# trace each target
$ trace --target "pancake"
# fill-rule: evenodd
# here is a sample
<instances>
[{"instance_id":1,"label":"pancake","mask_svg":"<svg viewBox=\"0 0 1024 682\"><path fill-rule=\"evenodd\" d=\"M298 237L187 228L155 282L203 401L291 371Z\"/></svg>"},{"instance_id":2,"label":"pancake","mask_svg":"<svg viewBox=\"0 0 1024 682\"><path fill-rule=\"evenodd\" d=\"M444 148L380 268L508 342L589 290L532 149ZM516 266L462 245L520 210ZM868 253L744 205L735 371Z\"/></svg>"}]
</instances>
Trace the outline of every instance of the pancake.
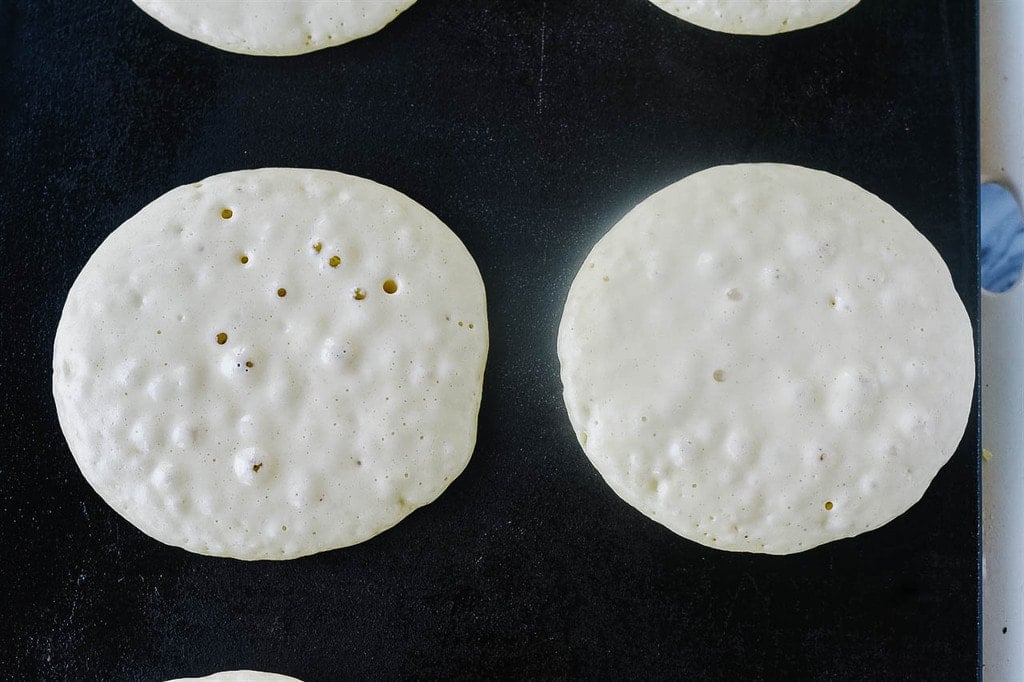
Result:
<instances>
[{"instance_id":1,"label":"pancake","mask_svg":"<svg viewBox=\"0 0 1024 682\"><path fill-rule=\"evenodd\" d=\"M70 290L54 343L53 390L61 427L84 476L109 505L149 536L194 552L245 559L285 559L358 543L379 533L437 497L466 466L474 446L488 340L484 286L473 259L454 233L426 209L398 192L365 179L321 170L263 169L223 174L167 192L114 231L91 257Z\"/></svg>"},{"instance_id":2,"label":"pancake","mask_svg":"<svg viewBox=\"0 0 1024 682\"><path fill-rule=\"evenodd\" d=\"M612 489L631 505L683 537L724 550L788 554L874 529L897 517L922 497L930 482L959 446L971 408L975 377L972 327L944 262L928 240L891 206L853 183L824 172L776 163L714 167L687 177L644 200L607 233L590 252L569 291L557 338L567 412L585 453Z\"/></svg>"}]
</instances>

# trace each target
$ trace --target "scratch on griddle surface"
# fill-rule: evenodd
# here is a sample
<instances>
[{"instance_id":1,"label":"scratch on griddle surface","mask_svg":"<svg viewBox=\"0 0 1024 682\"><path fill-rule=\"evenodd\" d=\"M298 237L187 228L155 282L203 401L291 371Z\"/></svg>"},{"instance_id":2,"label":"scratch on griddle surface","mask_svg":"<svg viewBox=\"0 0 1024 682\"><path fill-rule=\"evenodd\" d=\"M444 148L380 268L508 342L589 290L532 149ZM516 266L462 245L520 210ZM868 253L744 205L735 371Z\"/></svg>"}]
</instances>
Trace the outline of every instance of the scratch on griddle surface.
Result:
<instances>
[{"instance_id":1,"label":"scratch on griddle surface","mask_svg":"<svg viewBox=\"0 0 1024 682\"><path fill-rule=\"evenodd\" d=\"M540 58L539 71L537 85L537 114L543 114L544 102L544 84L546 53L546 43L547 15L546 11L547 5L546 0L542 4L540 42Z\"/></svg>"}]
</instances>

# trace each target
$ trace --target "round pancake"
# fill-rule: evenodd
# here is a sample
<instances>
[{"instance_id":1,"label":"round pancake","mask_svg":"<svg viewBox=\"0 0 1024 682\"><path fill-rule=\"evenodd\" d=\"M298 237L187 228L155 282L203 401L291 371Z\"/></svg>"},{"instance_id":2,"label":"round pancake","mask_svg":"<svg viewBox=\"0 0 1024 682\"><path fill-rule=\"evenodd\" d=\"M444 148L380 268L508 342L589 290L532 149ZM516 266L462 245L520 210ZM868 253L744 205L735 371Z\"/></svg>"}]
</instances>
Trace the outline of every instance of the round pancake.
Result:
<instances>
[{"instance_id":1,"label":"round pancake","mask_svg":"<svg viewBox=\"0 0 1024 682\"><path fill-rule=\"evenodd\" d=\"M834 19L856 6L860 0L650 0L659 8L682 19L707 29L726 33L752 35L771 35L811 27Z\"/></svg>"},{"instance_id":2,"label":"round pancake","mask_svg":"<svg viewBox=\"0 0 1024 682\"><path fill-rule=\"evenodd\" d=\"M435 499L464 468L473 450L488 340L484 287L473 259L456 236L430 212L398 192L365 179L320 170L264 169L222 174L167 192L114 231L89 260L70 290L54 343L53 390L61 426L85 478L114 509L152 538L196 552L245 559L284 559L358 543L392 526L414 509Z\"/></svg>"},{"instance_id":3,"label":"round pancake","mask_svg":"<svg viewBox=\"0 0 1024 682\"><path fill-rule=\"evenodd\" d=\"M141 9L168 28L187 37L230 52L266 56L287 56L301 54L345 43L377 32L413 4L413 0L133 0Z\"/></svg>"},{"instance_id":4,"label":"round pancake","mask_svg":"<svg viewBox=\"0 0 1024 682\"><path fill-rule=\"evenodd\" d=\"M207 680L213 682L301 682L301 680L288 676L278 674L247 670L240 670L236 671L227 671L215 673L211 675L199 678L178 678L167 682L187 682L190 680Z\"/></svg>"},{"instance_id":5,"label":"round pancake","mask_svg":"<svg viewBox=\"0 0 1024 682\"><path fill-rule=\"evenodd\" d=\"M780 554L796 552L882 526L914 504L958 446L970 412L975 377L972 327L943 260L929 242L893 208L860 187L828 173L787 165L750 164L716 167L690 176L645 199L595 245L570 288L557 336L567 414L585 452L612 489L635 508L684 537L719 549Z\"/></svg>"}]
</instances>

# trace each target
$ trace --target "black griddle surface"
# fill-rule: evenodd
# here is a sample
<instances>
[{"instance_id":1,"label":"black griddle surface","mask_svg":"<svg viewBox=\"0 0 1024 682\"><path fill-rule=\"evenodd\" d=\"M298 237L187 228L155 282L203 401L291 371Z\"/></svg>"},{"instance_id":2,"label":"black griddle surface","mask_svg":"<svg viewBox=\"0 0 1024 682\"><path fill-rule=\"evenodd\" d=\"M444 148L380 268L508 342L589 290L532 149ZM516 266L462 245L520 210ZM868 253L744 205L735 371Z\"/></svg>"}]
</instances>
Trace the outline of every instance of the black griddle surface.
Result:
<instances>
[{"instance_id":1,"label":"black griddle surface","mask_svg":"<svg viewBox=\"0 0 1024 682\"><path fill-rule=\"evenodd\" d=\"M726 162L778 161L828 170L875 192L911 220L941 251L976 326L979 308L977 242L977 4L866 0L842 18L816 28L768 38L714 34L670 17L645 0L421 0L383 31L347 45L293 58L258 58L225 53L171 33L126 0L3 0L0 6L0 248L2 257L0 447L0 678L15 680L158 680L240 667L279 671L305 680L512 677L772 679L969 679L978 675L979 557L977 409L961 446L918 505L880 530L788 557L724 553L679 538L619 500L590 465L574 439L561 399L554 337L566 290L590 246L631 207L656 190L694 171ZM410 195L448 223L476 257L488 289L491 342L477 448L468 468L440 499L364 545L282 563L248 563L193 555L146 538L105 505L82 478L60 433L50 392L52 339L67 290L90 254L111 231L161 193L217 172L267 166L326 168L368 177Z\"/></svg>"}]
</instances>

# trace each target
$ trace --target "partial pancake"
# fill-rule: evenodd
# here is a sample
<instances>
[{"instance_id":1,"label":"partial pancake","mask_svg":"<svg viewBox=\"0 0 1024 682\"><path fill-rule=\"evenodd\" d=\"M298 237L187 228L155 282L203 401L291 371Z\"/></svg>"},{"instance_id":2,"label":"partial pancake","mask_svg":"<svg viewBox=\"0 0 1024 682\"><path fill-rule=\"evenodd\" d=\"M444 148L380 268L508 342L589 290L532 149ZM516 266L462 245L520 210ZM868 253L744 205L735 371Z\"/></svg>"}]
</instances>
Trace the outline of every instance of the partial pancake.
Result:
<instances>
[{"instance_id":1,"label":"partial pancake","mask_svg":"<svg viewBox=\"0 0 1024 682\"><path fill-rule=\"evenodd\" d=\"M770 35L812 27L832 20L848 11L858 4L859 0L650 0L657 6L667 12L694 24L710 30L727 33L751 35Z\"/></svg>"},{"instance_id":2,"label":"partial pancake","mask_svg":"<svg viewBox=\"0 0 1024 682\"><path fill-rule=\"evenodd\" d=\"M413 4L413 0L133 0L141 9L170 29L187 37L227 51L260 56L291 56L334 46L377 32Z\"/></svg>"}]
</instances>

